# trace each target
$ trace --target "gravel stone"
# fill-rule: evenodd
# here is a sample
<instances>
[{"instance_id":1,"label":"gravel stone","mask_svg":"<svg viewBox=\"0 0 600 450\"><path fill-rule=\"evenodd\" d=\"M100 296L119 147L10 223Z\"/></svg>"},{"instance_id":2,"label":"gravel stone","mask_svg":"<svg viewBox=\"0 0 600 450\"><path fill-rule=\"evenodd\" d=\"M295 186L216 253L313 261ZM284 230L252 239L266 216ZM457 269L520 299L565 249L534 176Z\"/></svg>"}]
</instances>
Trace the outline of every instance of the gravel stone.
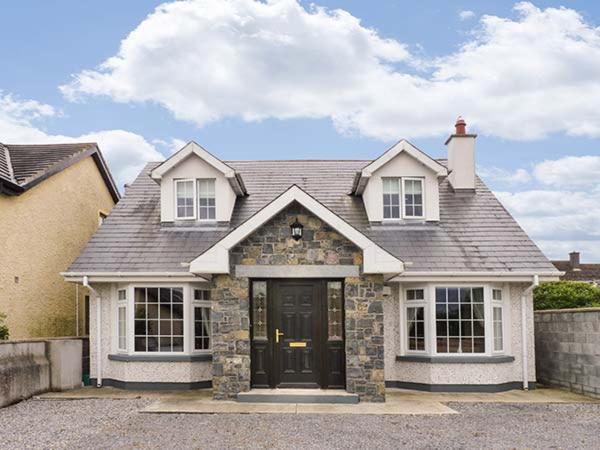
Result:
<instances>
[{"instance_id":1,"label":"gravel stone","mask_svg":"<svg viewBox=\"0 0 600 450\"><path fill-rule=\"evenodd\" d=\"M65 449L84 448L141 448L160 449L183 448L221 449L230 448L294 448L303 449L390 448L464 449L477 448L560 448L571 449L598 448L600 432L600 404L514 404L492 403L449 403L450 407L461 413L456 415L422 416L395 416L248 414L142 414L137 411L153 402L148 399L120 400L89 400L53 401L28 400L0 410L0 449L40 448Z\"/></svg>"}]
</instances>

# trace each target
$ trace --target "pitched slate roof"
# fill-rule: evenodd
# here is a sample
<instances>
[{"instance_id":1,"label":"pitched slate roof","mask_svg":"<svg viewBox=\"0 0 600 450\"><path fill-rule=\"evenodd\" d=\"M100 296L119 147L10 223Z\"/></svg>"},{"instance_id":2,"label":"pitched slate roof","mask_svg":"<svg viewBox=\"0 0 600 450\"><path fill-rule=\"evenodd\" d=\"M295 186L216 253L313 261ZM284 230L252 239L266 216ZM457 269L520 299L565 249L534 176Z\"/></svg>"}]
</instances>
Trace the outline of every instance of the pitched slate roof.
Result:
<instances>
[{"instance_id":1,"label":"pitched slate roof","mask_svg":"<svg viewBox=\"0 0 600 450\"><path fill-rule=\"evenodd\" d=\"M479 178L475 195L458 195L453 192L447 180L440 184L440 223L386 225L369 223L361 197L349 196L356 173L371 161L346 160L328 161L304 161L224 161L242 175L249 195L238 198L233 212L231 224L210 227L190 226L166 226L160 224L160 186L149 177L150 171L160 163L149 163L127 190L124 198L114 209L70 268L68 272L188 272L186 265L227 234L231 228L239 225L292 185L297 185L385 249L403 261L413 263L407 267L407 272L496 271L556 271L551 264Z\"/></svg>"},{"instance_id":2,"label":"pitched slate roof","mask_svg":"<svg viewBox=\"0 0 600 450\"><path fill-rule=\"evenodd\" d=\"M563 280L593 282L600 282L600 263L579 264L578 269L580 270L574 270L569 260L556 260L551 262L558 270L566 273L560 278Z\"/></svg>"},{"instance_id":3,"label":"pitched slate roof","mask_svg":"<svg viewBox=\"0 0 600 450\"><path fill-rule=\"evenodd\" d=\"M0 192L17 195L38 184L42 181L89 156L94 159L109 190L115 202L121 197L98 147L95 143L48 144L44 145L17 145L0 143Z\"/></svg>"}]
</instances>

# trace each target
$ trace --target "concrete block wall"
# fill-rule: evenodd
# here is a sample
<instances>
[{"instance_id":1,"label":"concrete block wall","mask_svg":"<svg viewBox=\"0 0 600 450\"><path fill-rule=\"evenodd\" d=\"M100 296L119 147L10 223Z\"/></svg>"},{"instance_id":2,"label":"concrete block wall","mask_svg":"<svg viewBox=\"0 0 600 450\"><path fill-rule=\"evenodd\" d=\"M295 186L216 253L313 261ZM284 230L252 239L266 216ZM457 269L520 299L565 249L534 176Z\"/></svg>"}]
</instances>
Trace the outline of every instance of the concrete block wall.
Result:
<instances>
[{"instance_id":1,"label":"concrete block wall","mask_svg":"<svg viewBox=\"0 0 600 450\"><path fill-rule=\"evenodd\" d=\"M25 341L14 341L0 342L0 407L5 406L47 391L59 391L81 387L82 371L82 341L78 339L60 339Z\"/></svg>"},{"instance_id":2,"label":"concrete block wall","mask_svg":"<svg viewBox=\"0 0 600 450\"><path fill-rule=\"evenodd\" d=\"M535 337L537 376L539 382L545 385L564 387L572 391L600 398L600 308L583 308L581 309L549 310L535 312Z\"/></svg>"}]
</instances>

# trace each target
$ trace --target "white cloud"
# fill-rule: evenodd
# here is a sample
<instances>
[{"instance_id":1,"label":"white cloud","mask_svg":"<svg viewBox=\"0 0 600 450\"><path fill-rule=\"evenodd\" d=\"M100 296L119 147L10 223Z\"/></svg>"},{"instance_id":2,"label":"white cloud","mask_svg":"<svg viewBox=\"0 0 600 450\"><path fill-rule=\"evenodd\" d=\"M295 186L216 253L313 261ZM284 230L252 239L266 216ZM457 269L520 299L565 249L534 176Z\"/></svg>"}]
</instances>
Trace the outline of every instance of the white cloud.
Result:
<instances>
[{"instance_id":1,"label":"white cloud","mask_svg":"<svg viewBox=\"0 0 600 450\"><path fill-rule=\"evenodd\" d=\"M600 261L600 187L590 191L548 190L535 190L512 193L508 192L496 192L496 195L517 220L522 227L551 259L564 259L567 251L577 250L583 252L589 259L597 256Z\"/></svg>"},{"instance_id":2,"label":"white cloud","mask_svg":"<svg viewBox=\"0 0 600 450\"><path fill-rule=\"evenodd\" d=\"M164 156L156 150L156 148L141 136L124 130L103 130L90 132L80 136L49 135L34 124L38 118L60 116L60 112L56 111L52 106L32 100L24 100L16 99L9 94L0 95L0 139L6 143L41 143L97 142L102 152L119 187L124 183L132 181L147 161L163 160Z\"/></svg>"},{"instance_id":3,"label":"white cloud","mask_svg":"<svg viewBox=\"0 0 600 450\"><path fill-rule=\"evenodd\" d=\"M176 138L172 138L168 140L158 139L152 140L152 144L156 145L156 146L164 149L168 154L172 154L176 152L185 146L187 142L183 140Z\"/></svg>"},{"instance_id":4,"label":"white cloud","mask_svg":"<svg viewBox=\"0 0 600 450\"><path fill-rule=\"evenodd\" d=\"M556 160L544 161L536 165L534 169L534 174L537 180L543 184L552 185L560 187L591 186L600 184L600 156L569 156Z\"/></svg>"},{"instance_id":5,"label":"white cloud","mask_svg":"<svg viewBox=\"0 0 600 450\"><path fill-rule=\"evenodd\" d=\"M494 181L510 185L523 184L531 181L531 176L527 170L521 168L511 171L497 167L478 167L477 170L478 175L486 181Z\"/></svg>"},{"instance_id":6,"label":"white cloud","mask_svg":"<svg viewBox=\"0 0 600 450\"><path fill-rule=\"evenodd\" d=\"M469 10L464 10L459 12L459 17L461 21L463 21L471 19L475 17L475 13L473 11Z\"/></svg>"},{"instance_id":7,"label":"white cloud","mask_svg":"<svg viewBox=\"0 0 600 450\"><path fill-rule=\"evenodd\" d=\"M329 10L313 6L306 10L294 0L187 0L161 5L122 41L118 53L93 70L84 70L60 89L72 100L103 94L118 102L156 102L171 111L175 117L202 125L228 117L240 117L248 121L270 118L330 118L340 132L355 133L386 140L401 137L433 136L448 132L455 117L461 112L481 132L511 139L536 139L555 132L600 137L600 30L587 22L575 10L562 7L539 9L529 3L516 3L516 19L484 15L467 42L450 55L426 61L410 53L406 45L393 39L386 39L343 10Z\"/></svg>"}]
</instances>

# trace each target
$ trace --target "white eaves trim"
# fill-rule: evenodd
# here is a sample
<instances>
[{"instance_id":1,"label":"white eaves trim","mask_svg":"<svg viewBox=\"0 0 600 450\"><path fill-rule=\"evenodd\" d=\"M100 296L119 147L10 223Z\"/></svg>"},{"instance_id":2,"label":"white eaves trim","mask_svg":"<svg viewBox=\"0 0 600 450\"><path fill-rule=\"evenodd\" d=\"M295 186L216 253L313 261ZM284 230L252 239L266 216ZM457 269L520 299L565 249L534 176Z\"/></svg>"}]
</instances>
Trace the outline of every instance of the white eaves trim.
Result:
<instances>
[{"instance_id":1,"label":"white eaves trim","mask_svg":"<svg viewBox=\"0 0 600 450\"><path fill-rule=\"evenodd\" d=\"M304 191L294 184L287 190L197 258L190 263L190 272L198 274L226 274L230 272L229 255L229 250L254 232L269 220L293 202L296 201L353 243L363 251L363 272L367 274L397 274L404 271L404 263L386 251Z\"/></svg>"},{"instance_id":2,"label":"white eaves trim","mask_svg":"<svg viewBox=\"0 0 600 450\"><path fill-rule=\"evenodd\" d=\"M555 271L528 272L522 271L491 271L487 272L483 271L453 271L426 272L408 271L398 275L385 281L392 282L427 282L431 281L440 282L473 282L477 281L484 282L530 282L534 276L538 276L541 281L558 281L563 272Z\"/></svg>"},{"instance_id":3,"label":"white eaves trim","mask_svg":"<svg viewBox=\"0 0 600 450\"><path fill-rule=\"evenodd\" d=\"M229 182L237 196L242 196L246 194L246 190L240 175L236 173L234 169L221 161L192 140L181 149L161 164L154 168L149 175L156 180L161 180L164 175L183 161L192 154L196 154L200 158L218 171L222 173Z\"/></svg>"},{"instance_id":4,"label":"white eaves trim","mask_svg":"<svg viewBox=\"0 0 600 450\"><path fill-rule=\"evenodd\" d=\"M354 194L358 195L362 194L370 177L378 170L392 160L401 153L404 152L409 155L434 172L439 177L448 176L448 169L443 165L423 152L406 140L402 139L383 154L361 170L357 177L358 179L353 190Z\"/></svg>"},{"instance_id":5,"label":"white eaves trim","mask_svg":"<svg viewBox=\"0 0 600 450\"><path fill-rule=\"evenodd\" d=\"M71 282L82 283L84 277L88 277L88 281L97 283L108 282L206 282L210 281L210 277L206 276L201 277L187 272L60 272L66 282Z\"/></svg>"}]
</instances>

